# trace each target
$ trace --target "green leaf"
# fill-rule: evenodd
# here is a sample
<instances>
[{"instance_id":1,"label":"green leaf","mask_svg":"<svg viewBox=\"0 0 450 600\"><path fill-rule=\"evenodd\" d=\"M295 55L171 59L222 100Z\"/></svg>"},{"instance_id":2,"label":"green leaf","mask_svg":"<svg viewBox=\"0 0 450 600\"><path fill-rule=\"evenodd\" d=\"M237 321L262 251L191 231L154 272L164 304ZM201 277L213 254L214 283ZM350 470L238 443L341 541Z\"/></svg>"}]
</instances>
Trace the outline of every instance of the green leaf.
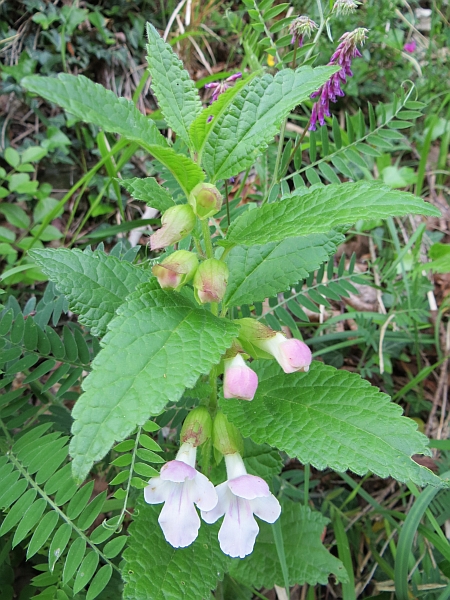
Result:
<instances>
[{"instance_id":1,"label":"green leaf","mask_svg":"<svg viewBox=\"0 0 450 600\"><path fill-rule=\"evenodd\" d=\"M213 129L211 125L213 120L216 120L224 114L232 102L235 96L257 76L258 72L255 72L244 79L238 81L230 88L220 95L218 99L209 106L207 106L191 125L190 130L190 136L194 144L196 151L201 155L206 142Z\"/></svg>"},{"instance_id":2,"label":"green leaf","mask_svg":"<svg viewBox=\"0 0 450 600\"><path fill-rule=\"evenodd\" d=\"M27 559L31 558L46 542L58 523L59 515L54 511L49 511L42 519L35 531L27 549Z\"/></svg>"},{"instance_id":3,"label":"green leaf","mask_svg":"<svg viewBox=\"0 0 450 600\"><path fill-rule=\"evenodd\" d=\"M85 393L80 396L72 413L75 420L70 451L73 458L73 468L77 478L83 479L94 461L102 458L115 442L125 439L138 425L143 425L151 415L157 415L169 401L176 402L181 396L185 387L192 387L200 375L208 373L211 367L219 362L221 356L237 335L238 327L230 322L213 316L208 310L193 304L181 294L153 289L147 284L139 287L118 310L116 318L108 325L110 330L103 340L103 348L92 363L92 372L85 380L83 386Z\"/></svg>"},{"instance_id":4,"label":"green leaf","mask_svg":"<svg viewBox=\"0 0 450 600\"><path fill-rule=\"evenodd\" d=\"M440 216L439 210L410 193L397 191L377 182L362 181L356 183L334 184L325 186L319 185L298 189L291 195L274 204L267 204L258 209L247 211L235 220L229 229L224 245L245 245L264 244L283 240L288 237L296 237L314 233L324 233L339 225L350 225L361 219L375 219L412 214L420 214L430 216Z\"/></svg>"},{"instance_id":5,"label":"green leaf","mask_svg":"<svg viewBox=\"0 0 450 600\"><path fill-rule=\"evenodd\" d=\"M15 532L12 543L13 548L24 539L38 522L44 512L47 503L45 499L41 498L33 503L26 511L23 515L21 520Z\"/></svg>"},{"instance_id":6,"label":"green leaf","mask_svg":"<svg viewBox=\"0 0 450 600\"><path fill-rule=\"evenodd\" d=\"M98 516L102 511L103 505L106 499L107 494L106 489L105 491L97 495L88 505L83 511L79 518L77 523L77 527L82 530L89 528Z\"/></svg>"},{"instance_id":7,"label":"green leaf","mask_svg":"<svg viewBox=\"0 0 450 600\"><path fill-rule=\"evenodd\" d=\"M328 66L315 68L303 67L295 71L288 69L280 71L273 77L268 74L254 79L247 85L241 88L225 111L215 115L206 128L207 136L203 149L199 156L206 171L212 182L230 177L252 165L256 157L261 154L279 130L282 120L299 104L306 99L335 73L337 68Z\"/></svg>"},{"instance_id":8,"label":"green leaf","mask_svg":"<svg viewBox=\"0 0 450 600\"><path fill-rule=\"evenodd\" d=\"M113 558L119 554L122 550L129 539L127 535L123 535L115 538L107 543L103 549L103 554L108 558Z\"/></svg>"},{"instance_id":9,"label":"green leaf","mask_svg":"<svg viewBox=\"0 0 450 600\"><path fill-rule=\"evenodd\" d=\"M330 554L321 542L321 535L329 520L325 518L319 513L297 503L288 501L283 503L281 516L280 518L290 585L307 583L312 586L318 584L326 585L330 574L334 575L338 581L347 581L347 572L339 559ZM233 559L229 574L245 584L258 589L264 587L270 589L276 585L284 587L284 582L281 568L276 551L274 538L271 526L259 520L260 531L258 535L253 553L243 560Z\"/></svg>"},{"instance_id":10,"label":"green leaf","mask_svg":"<svg viewBox=\"0 0 450 600\"><path fill-rule=\"evenodd\" d=\"M252 363L252 368L258 373L259 384L255 399L250 403L233 400L221 401L223 410L233 424L237 426L244 436L250 437L257 443L267 443L298 459L305 464L309 463L317 469L331 468L337 472L349 469L361 476L370 471L382 477L391 476L400 481L412 480L419 485L443 485L440 478L411 459L414 454L430 455L427 437L417 431L417 423L401 416L402 408L390 401L389 397L355 374L316 362L312 363L310 372L284 375L276 363L258 361Z\"/></svg>"},{"instance_id":11,"label":"green leaf","mask_svg":"<svg viewBox=\"0 0 450 600\"><path fill-rule=\"evenodd\" d=\"M81 75L77 76L66 74L60 74L57 78L30 76L23 79L21 83L28 90L35 93L52 102L56 103L82 121L95 124L103 128L107 132L118 133L126 138L137 142L170 170L186 194L198 183L204 179L204 174L197 164L185 156L177 154L173 149L168 147L166 139L161 135L153 121L141 113L130 100L119 98L111 91Z\"/></svg>"},{"instance_id":12,"label":"green leaf","mask_svg":"<svg viewBox=\"0 0 450 600\"><path fill-rule=\"evenodd\" d=\"M257 444L247 437L244 441L244 460L247 471L251 474L264 478L270 485L273 477L279 474L284 464L278 451L266 444Z\"/></svg>"},{"instance_id":13,"label":"green leaf","mask_svg":"<svg viewBox=\"0 0 450 600\"><path fill-rule=\"evenodd\" d=\"M22 518L27 509L32 505L36 496L36 489L30 489L16 501L3 521L0 530L0 535L2 536L13 528Z\"/></svg>"},{"instance_id":14,"label":"green leaf","mask_svg":"<svg viewBox=\"0 0 450 600\"><path fill-rule=\"evenodd\" d=\"M94 578L89 587L88 592L86 596L86 600L93 600L101 593L108 583L111 578L112 574L112 566L108 564L102 566L96 574Z\"/></svg>"},{"instance_id":15,"label":"green leaf","mask_svg":"<svg viewBox=\"0 0 450 600\"><path fill-rule=\"evenodd\" d=\"M175 203L167 190L157 183L156 179L152 177L145 178L140 178L122 179L118 180L123 187L129 192L134 199L145 202L148 205L162 212L175 205Z\"/></svg>"},{"instance_id":16,"label":"green leaf","mask_svg":"<svg viewBox=\"0 0 450 600\"><path fill-rule=\"evenodd\" d=\"M128 546L124 553L126 563L123 569L122 576L126 583L123 594L124 600L195 600L210 597L210 591L215 588L218 580L221 580L231 560L220 551L217 540L218 524L210 526L202 524L198 538L191 546L181 549L175 549L166 542L157 521L162 506L154 506L146 505L141 498L137 503L138 511L129 529L130 535Z\"/></svg>"},{"instance_id":17,"label":"green leaf","mask_svg":"<svg viewBox=\"0 0 450 600\"><path fill-rule=\"evenodd\" d=\"M98 565L99 560L99 556L97 552L93 551L89 551L86 555L78 570L75 580L73 590L75 595L82 590L89 582L93 576Z\"/></svg>"},{"instance_id":18,"label":"green leaf","mask_svg":"<svg viewBox=\"0 0 450 600\"><path fill-rule=\"evenodd\" d=\"M196 117L202 111L202 107L198 92L187 71L183 68L183 64L170 47L160 36L152 24L147 23L147 34L148 38L147 51L147 60L152 78L151 85L167 124L181 137L186 144L190 147L189 127Z\"/></svg>"},{"instance_id":19,"label":"green leaf","mask_svg":"<svg viewBox=\"0 0 450 600\"><path fill-rule=\"evenodd\" d=\"M58 529L50 545L49 552L49 569L51 573L54 568L56 562L60 557L64 551L70 538L72 531L72 526L68 523L63 523Z\"/></svg>"},{"instance_id":20,"label":"green leaf","mask_svg":"<svg viewBox=\"0 0 450 600\"><path fill-rule=\"evenodd\" d=\"M63 571L63 583L66 584L68 583L75 573L82 561L86 550L86 543L84 539L79 536L71 545L67 555Z\"/></svg>"},{"instance_id":21,"label":"green leaf","mask_svg":"<svg viewBox=\"0 0 450 600\"><path fill-rule=\"evenodd\" d=\"M336 252L337 245L344 241L344 236L334 231L327 234L318 234L295 238L289 238L279 242L274 242L260 246L247 247L239 246L233 248L226 258L230 273L224 303L228 305L241 305L263 300L268 297L274 297L276 293L285 291L315 270L332 254Z\"/></svg>"},{"instance_id":22,"label":"green leaf","mask_svg":"<svg viewBox=\"0 0 450 600\"><path fill-rule=\"evenodd\" d=\"M8 146L5 150L4 154L4 158L9 165L14 168L18 166L20 162L20 156L18 152L13 148Z\"/></svg>"},{"instance_id":23,"label":"green leaf","mask_svg":"<svg viewBox=\"0 0 450 600\"><path fill-rule=\"evenodd\" d=\"M30 253L47 276L57 284L58 290L66 296L71 310L79 315L79 323L91 327L93 335L102 336L106 331L106 326L113 317L116 311L130 293L134 291L138 284L149 280L149 274L126 261L121 261L117 258L100 251L86 253L77 249L71 250L63 248L34 250Z\"/></svg>"},{"instance_id":24,"label":"green leaf","mask_svg":"<svg viewBox=\"0 0 450 600\"><path fill-rule=\"evenodd\" d=\"M66 509L66 513L69 519L73 520L78 517L87 505L92 493L94 486L94 481L90 481L90 482L80 488L72 498L69 503Z\"/></svg>"}]
</instances>

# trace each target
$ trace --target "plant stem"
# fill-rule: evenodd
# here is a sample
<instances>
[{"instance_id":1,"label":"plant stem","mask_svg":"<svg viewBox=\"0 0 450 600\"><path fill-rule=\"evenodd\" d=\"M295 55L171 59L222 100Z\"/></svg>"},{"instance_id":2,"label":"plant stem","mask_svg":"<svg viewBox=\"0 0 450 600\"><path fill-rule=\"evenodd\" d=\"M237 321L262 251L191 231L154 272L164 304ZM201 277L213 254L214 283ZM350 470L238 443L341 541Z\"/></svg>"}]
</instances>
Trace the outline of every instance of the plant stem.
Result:
<instances>
[{"instance_id":1,"label":"plant stem","mask_svg":"<svg viewBox=\"0 0 450 600\"><path fill-rule=\"evenodd\" d=\"M210 396L209 409L212 416L214 416L217 411L217 368L215 365L211 370L209 376L209 382L211 390Z\"/></svg>"},{"instance_id":2,"label":"plant stem","mask_svg":"<svg viewBox=\"0 0 450 600\"><path fill-rule=\"evenodd\" d=\"M228 188L228 184L227 180L224 181L225 189L225 198L226 204L227 218L228 228L230 225L230 216L229 201Z\"/></svg>"},{"instance_id":3,"label":"plant stem","mask_svg":"<svg viewBox=\"0 0 450 600\"><path fill-rule=\"evenodd\" d=\"M304 465L304 505L308 507L309 497L309 491L310 471L310 467L309 463Z\"/></svg>"},{"instance_id":4,"label":"plant stem","mask_svg":"<svg viewBox=\"0 0 450 600\"><path fill-rule=\"evenodd\" d=\"M124 518L127 511L127 507L128 501L131 485L131 480L133 476L133 471L136 457L136 453L139 445L139 439L142 429L143 428L139 427L136 434L135 443L132 454L132 461L130 465L130 472L126 488L126 494L124 500L123 507L116 526L116 531L118 531L122 523Z\"/></svg>"},{"instance_id":5,"label":"plant stem","mask_svg":"<svg viewBox=\"0 0 450 600\"><path fill-rule=\"evenodd\" d=\"M268 192L266 196L263 200L261 205L263 206L268 200L275 185L278 181L279 170L283 149L285 132L286 128L287 119L285 119L282 124L280 132L280 136L275 166L272 181Z\"/></svg>"},{"instance_id":6,"label":"plant stem","mask_svg":"<svg viewBox=\"0 0 450 600\"><path fill-rule=\"evenodd\" d=\"M206 253L207 258L213 258L213 248L211 239L210 234L208 219L205 219L201 221L202 228L202 232L204 240Z\"/></svg>"}]
</instances>

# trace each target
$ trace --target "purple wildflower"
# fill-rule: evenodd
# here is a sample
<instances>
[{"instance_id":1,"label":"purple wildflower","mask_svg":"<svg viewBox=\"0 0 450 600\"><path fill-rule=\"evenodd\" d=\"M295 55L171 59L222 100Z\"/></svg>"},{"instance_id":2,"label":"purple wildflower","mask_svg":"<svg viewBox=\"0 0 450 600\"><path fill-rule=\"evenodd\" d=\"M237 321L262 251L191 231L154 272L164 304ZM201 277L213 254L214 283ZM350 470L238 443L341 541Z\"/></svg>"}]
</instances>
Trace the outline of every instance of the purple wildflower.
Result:
<instances>
[{"instance_id":1,"label":"purple wildflower","mask_svg":"<svg viewBox=\"0 0 450 600\"><path fill-rule=\"evenodd\" d=\"M291 23L289 27L289 33L292 35L291 44L294 45L298 42L298 46L302 47L305 39L309 39L314 31L318 29L318 25L314 21L308 17L303 15L294 19Z\"/></svg>"},{"instance_id":2,"label":"purple wildflower","mask_svg":"<svg viewBox=\"0 0 450 600\"><path fill-rule=\"evenodd\" d=\"M355 12L358 7L362 2L351 0L335 0L335 4L333 6L333 12L338 16L346 16Z\"/></svg>"},{"instance_id":3,"label":"purple wildflower","mask_svg":"<svg viewBox=\"0 0 450 600\"><path fill-rule=\"evenodd\" d=\"M212 94L211 103L217 100L219 96L223 93L230 87L229 84L233 82L242 77L242 73L240 72L235 74L222 81L209 83L204 86L208 89L212 89L213 90Z\"/></svg>"},{"instance_id":4,"label":"purple wildflower","mask_svg":"<svg viewBox=\"0 0 450 600\"><path fill-rule=\"evenodd\" d=\"M403 45L403 50L409 53L414 53L416 49L416 41L414 40L410 40L409 42L405 43L404 47Z\"/></svg>"},{"instance_id":5,"label":"purple wildflower","mask_svg":"<svg viewBox=\"0 0 450 600\"><path fill-rule=\"evenodd\" d=\"M354 31L345 33L340 39L340 43L331 58L329 65L337 65L341 66L341 70L332 75L328 81L310 96L313 98L320 97L318 102L313 107L310 122L309 130L314 132L318 121L322 127L325 123L325 116L330 117L329 102L337 102L337 97L341 97L345 95L341 87L353 73L351 69L352 59L362 56L356 45L363 45L366 39L368 30L363 28L359 28Z\"/></svg>"}]
</instances>

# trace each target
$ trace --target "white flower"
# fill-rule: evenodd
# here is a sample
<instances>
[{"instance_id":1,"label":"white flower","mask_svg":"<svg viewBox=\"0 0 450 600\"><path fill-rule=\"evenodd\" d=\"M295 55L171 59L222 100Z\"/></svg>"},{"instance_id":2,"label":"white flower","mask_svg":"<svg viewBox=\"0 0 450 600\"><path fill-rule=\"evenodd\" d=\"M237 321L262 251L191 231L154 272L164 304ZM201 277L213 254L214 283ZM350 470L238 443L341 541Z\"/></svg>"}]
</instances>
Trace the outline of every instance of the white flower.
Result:
<instances>
[{"instance_id":1,"label":"white flower","mask_svg":"<svg viewBox=\"0 0 450 600\"><path fill-rule=\"evenodd\" d=\"M210 511L216 506L218 499L214 486L206 477L195 469L196 448L190 443L183 443L175 459L165 464L161 469L160 476L150 479L149 484L144 490L145 501L150 504L165 503L158 519L165 538L172 546L176 548L189 546L197 537L201 522L194 506L195 503L201 510Z\"/></svg>"},{"instance_id":2,"label":"white flower","mask_svg":"<svg viewBox=\"0 0 450 600\"><path fill-rule=\"evenodd\" d=\"M259 529L254 515L269 523L274 523L280 516L281 508L277 499L272 495L266 482L259 477L247 474L243 461L239 453L225 455L228 480L216 487L218 498L218 502L214 509L201 511L202 518L208 523L214 523L225 514L218 536L221 549L226 555L243 558L252 552Z\"/></svg>"}]
</instances>

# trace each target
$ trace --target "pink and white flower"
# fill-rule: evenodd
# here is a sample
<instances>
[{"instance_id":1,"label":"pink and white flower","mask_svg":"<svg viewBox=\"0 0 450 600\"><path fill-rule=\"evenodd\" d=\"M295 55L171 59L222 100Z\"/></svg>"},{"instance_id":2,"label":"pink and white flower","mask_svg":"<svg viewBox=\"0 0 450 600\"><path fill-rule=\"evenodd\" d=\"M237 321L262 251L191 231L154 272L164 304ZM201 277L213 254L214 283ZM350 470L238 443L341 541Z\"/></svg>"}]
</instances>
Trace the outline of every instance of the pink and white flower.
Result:
<instances>
[{"instance_id":1,"label":"pink and white flower","mask_svg":"<svg viewBox=\"0 0 450 600\"><path fill-rule=\"evenodd\" d=\"M254 342L258 347L272 355L280 365L285 373L292 373L298 371L308 371L312 360L312 355L308 346L303 342L294 338L288 339L281 332L272 337L258 340Z\"/></svg>"},{"instance_id":2,"label":"pink and white flower","mask_svg":"<svg viewBox=\"0 0 450 600\"><path fill-rule=\"evenodd\" d=\"M192 443L183 443L177 454L176 459L165 464L161 469L160 476L150 479L149 484L144 490L145 501L150 504L157 504L165 502L158 520L167 542L176 548L189 546L197 537L201 522L194 505L204 511L210 511L216 506L218 499L216 491L212 483L202 474L195 469L196 449Z\"/></svg>"},{"instance_id":3,"label":"pink and white flower","mask_svg":"<svg viewBox=\"0 0 450 600\"><path fill-rule=\"evenodd\" d=\"M259 477L247 474L242 458L239 453L225 455L228 480L216 487L218 498L218 503L212 510L201 510L202 519L209 523L213 523L223 516L225 516L218 535L221 550L229 556L243 558L252 552L259 529L254 515L269 523L273 523L280 517L281 507L277 499L271 493L266 482Z\"/></svg>"},{"instance_id":4,"label":"pink and white flower","mask_svg":"<svg viewBox=\"0 0 450 600\"><path fill-rule=\"evenodd\" d=\"M237 354L234 358L224 360L224 383L223 388L224 398L236 398L251 401L255 395L258 384L258 379L257 375L251 368L247 366L241 355Z\"/></svg>"}]
</instances>

